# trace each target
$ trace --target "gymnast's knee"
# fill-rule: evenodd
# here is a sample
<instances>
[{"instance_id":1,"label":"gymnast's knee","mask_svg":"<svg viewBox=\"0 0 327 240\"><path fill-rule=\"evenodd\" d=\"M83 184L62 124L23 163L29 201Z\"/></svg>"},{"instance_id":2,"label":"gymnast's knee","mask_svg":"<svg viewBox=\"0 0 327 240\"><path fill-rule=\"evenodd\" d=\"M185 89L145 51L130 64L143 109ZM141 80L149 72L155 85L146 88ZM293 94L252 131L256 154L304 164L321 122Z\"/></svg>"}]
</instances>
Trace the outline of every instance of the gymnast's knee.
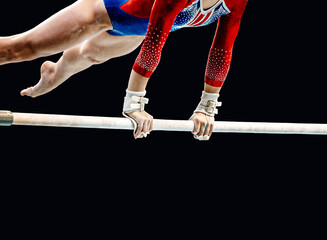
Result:
<instances>
[{"instance_id":1,"label":"gymnast's knee","mask_svg":"<svg viewBox=\"0 0 327 240\"><path fill-rule=\"evenodd\" d=\"M94 64L100 64L110 59L109 58L108 56L105 57L103 53L104 51L102 47L91 41L85 41L82 45L80 49L80 53L84 59L85 59L91 63Z\"/></svg>"}]
</instances>

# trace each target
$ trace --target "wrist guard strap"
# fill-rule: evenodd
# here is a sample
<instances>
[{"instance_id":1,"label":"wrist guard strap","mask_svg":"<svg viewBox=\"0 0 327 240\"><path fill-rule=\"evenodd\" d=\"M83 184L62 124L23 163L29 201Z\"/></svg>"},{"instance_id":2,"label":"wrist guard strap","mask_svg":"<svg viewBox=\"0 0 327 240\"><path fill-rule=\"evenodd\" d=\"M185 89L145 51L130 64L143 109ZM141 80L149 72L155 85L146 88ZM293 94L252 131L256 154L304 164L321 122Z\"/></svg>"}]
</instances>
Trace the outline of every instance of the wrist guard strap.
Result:
<instances>
[{"instance_id":1,"label":"wrist guard strap","mask_svg":"<svg viewBox=\"0 0 327 240\"><path fill-rule=\"evenodd\" d=\"M149 99L144 97L146 93L146 91L142 92L138 92L130 91L126 90L126 95L124 99L123 112L125 113L129 113L139 111L144 111L145 103L146 105L149 101Z\"/></svg>"},{"instance_id":2,"label":"wrist guard strap","mask_svg":"<svg viewBox=\"0 0 327 240\"><path fill-rule=\"evenodd\" d=\"M204 113L205 115L213 117L216 114L218 114L218 109L216 109L216 107L220 107L222 104L223 103L219 102L218 101L219 94L214 94L203 91L202 93L201 100L196 109L194 112L195 113Z\"/></svg>"},{"instance_id":3,"label":"wrist guard strap","mask_svg":"<svg viewBox=\"0 0 327 240\"><path fill-rule=\"evenodd\" d=\"M135 135L136 130L138 125L136 121L136 120L126 114L133 112L144 111L145 103L146 105L149 101L149 99L144 97L146 93L146 91L142 92L138 92L130 91L126 90L126 95L124 99L123 111L122 115L129 119L130 119L133 125L134 129L133 134ZM146 137L146 134L142 132L143 136Z\"/></svg>"}]
</instances>

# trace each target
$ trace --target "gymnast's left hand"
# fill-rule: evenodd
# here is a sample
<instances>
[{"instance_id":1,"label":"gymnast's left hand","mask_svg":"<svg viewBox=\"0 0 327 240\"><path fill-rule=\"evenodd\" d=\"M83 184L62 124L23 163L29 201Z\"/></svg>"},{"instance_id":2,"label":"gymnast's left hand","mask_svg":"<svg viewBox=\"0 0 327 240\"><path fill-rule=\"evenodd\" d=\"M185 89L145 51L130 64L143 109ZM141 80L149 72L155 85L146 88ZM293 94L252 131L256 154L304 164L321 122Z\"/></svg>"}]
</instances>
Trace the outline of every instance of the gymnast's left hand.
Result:
<instances>
[{"instance_id":1,"label":"gymnast's left hand","mask_svg":"<svg viewBox=\"0 0 327 240\"><path fill-rule=\"evenodd\" d=\"M214 127L214 117L212 117L202 113L194 113L190 118L189 120L192 120L194 123L194 128L192 132L193 135L195 139L202 141L206 141L209 140L212 134Z\"/></svg>"},{"instance_id":2,"label":"gymnast's left hand","mask_svg":"<svg viewBox=\"0 0 327 240\"><path fill-rule=\"evenodd\" d=\"M137 126L135 130L134 137L136 139L147 137L147 136L153 129L153 116L152 116L145 111L135 111L137 112L133 112L126 114L130 117L134 119L137 124Z\"/></svg>"}]
</instances>

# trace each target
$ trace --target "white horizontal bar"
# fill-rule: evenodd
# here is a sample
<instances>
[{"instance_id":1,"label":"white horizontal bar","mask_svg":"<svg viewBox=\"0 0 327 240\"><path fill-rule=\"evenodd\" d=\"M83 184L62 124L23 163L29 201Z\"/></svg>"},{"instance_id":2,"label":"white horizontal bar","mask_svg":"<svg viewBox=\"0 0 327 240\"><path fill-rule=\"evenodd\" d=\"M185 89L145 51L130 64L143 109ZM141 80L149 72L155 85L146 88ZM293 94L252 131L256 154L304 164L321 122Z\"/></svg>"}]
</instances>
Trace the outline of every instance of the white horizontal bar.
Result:
<instances>
[{"instance_id":1,"label":"white horizontal bar","mask_svg":"<svg viewBox=\"0 0 327 240\"><path fill-rule=\"evenodd\" d=\"M125 118L113 117L104 117L82 116L64 115L42 114L20 113L12 113L13 117L13 125L38 126L64 127L83 128L115 129L123 129L132 130L133 128L131 121ZM312 124L290 123L279 123L257 122L234 122L216 121L214 124L214 132L233 133L257 133L280 134L308 134L327 135L327 124ZM193 121L181 120L164 120L154 119L154 130L161 131L192 131L194 125Z\"/></svg>"}]
</instances>

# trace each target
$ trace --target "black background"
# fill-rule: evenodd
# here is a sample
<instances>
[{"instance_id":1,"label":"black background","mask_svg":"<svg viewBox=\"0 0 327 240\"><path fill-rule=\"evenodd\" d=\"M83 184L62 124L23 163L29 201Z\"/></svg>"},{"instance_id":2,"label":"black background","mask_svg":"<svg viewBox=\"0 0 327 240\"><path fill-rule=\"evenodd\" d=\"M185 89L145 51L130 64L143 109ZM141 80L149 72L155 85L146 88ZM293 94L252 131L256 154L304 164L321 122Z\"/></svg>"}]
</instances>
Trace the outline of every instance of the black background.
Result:
<instances>
[{"instance_id":1,"label":"black background","mask_svg":"<svg viewBox=\"0 0 327 240\"><path fill-rule=\"evenodd\" d=\"M132 238L157 239L235 239L236 235L253 238L309 236L325 234L322 220L325 216L325 184L326 136L230 134L215 134L209 142L196 142L190 133L166 132L153 132L147 139L134 140L130 131L11 126L0 128L1 212L2 227L0 234L10 239L25 237L36 239L126 239ZM222 108L217 119L227 121L250 121L327 123L325 110L326 68L326 5L323 1L250 0L243 18L240 32L235 44L231 70L221 93ZM46 60L56 61L60 55L23 63L0 66L0 109L16 112L25 112L103 116L121 116L121 110L129 73L138 51L131 54L91 68L75 76L51 93L35 99L19 96L20 90L37 82L39 78L39 66ZM203 85L203 79L207 56L215 29L215 24L197 29L184 29L171 34L166 44L160 65L148 84L147 95L150 99L147 109L155 118L170 119L188 119L199 100ZM0 1L0 36L6 36L26 31L74 1L31 1Z\"/></svg>"}]
</instances>

